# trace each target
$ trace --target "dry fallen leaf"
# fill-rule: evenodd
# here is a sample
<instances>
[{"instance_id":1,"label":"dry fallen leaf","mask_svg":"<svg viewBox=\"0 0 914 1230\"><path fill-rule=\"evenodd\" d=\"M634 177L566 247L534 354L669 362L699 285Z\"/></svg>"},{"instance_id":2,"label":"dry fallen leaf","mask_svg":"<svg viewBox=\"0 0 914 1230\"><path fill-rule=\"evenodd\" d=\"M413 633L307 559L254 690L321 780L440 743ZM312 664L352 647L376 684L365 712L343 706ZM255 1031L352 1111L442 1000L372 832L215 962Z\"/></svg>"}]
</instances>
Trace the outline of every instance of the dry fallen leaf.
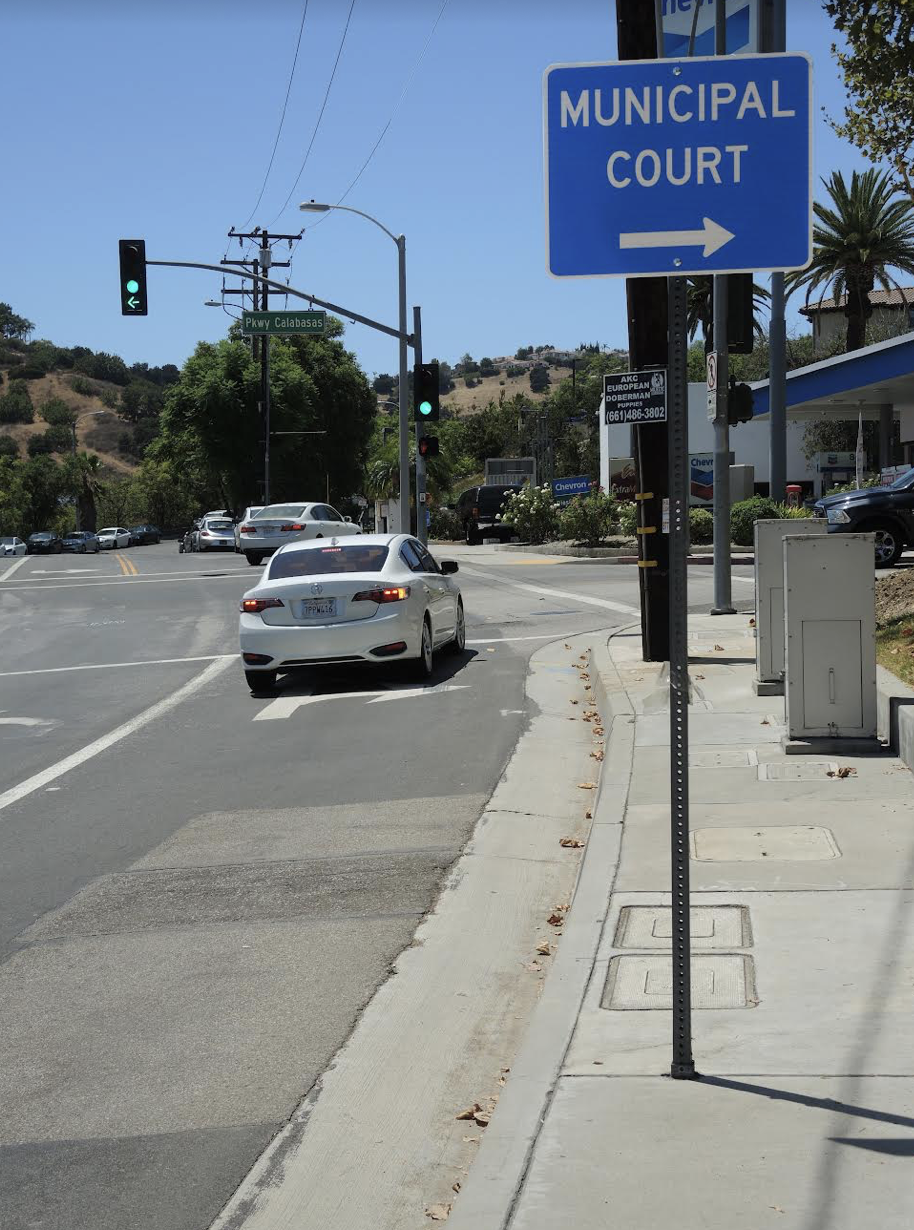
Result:
<instances>
[{"instance_id":1,"label":"dry fallen leaf","mask_svg":"<svg viewBox=\"0 0 914 1230\"><path fill-rule=\"evenodd\" d=\"M713 648L715 652L723 652L724 648L724 647L718 644L715 644Z\"/></svg>"},{"instance_id":2,"label":"dry fallen leaf","mask_svg":"<svg viewBox=\"0 0 914 1230\"><path fill-rule=\"evenodd\" d=\"M768 720L769 719L762 719L761 724L766 726L770 724Z\"/></svg>"},{"instance_id":3,"label":"dry fallen leaf","mask_svg":"<svg viewBox=\"0 0 914 1230\"><path fill-rule=\"evenodd\" d=\"M692 677L699 680L702 680L706 677L702 674L696 674Z\"/></svg>"},{"instance_id":4,"label":"dry fallen leaf","mask_svg":"<svg viewBox=\"0 0 914 1230\"><path fill-rule=\"evenodd\" d=\"M426 1216L433 1220L440 1221L446 1220L449 1216L452 1206L450 1203L443 1204L440 1203L429 1206L426 1210Z\"/></svg>"},{"instance_id":5,"label":"dry fallen leaf","mask_svg":"<svg viewBox=\"0 0 914 1230\"><path fill-rule=\"evenodd\" d=\"M756 620L752 617L749 621L749 626L751 627L755 627L756 625Z\"/></svg>"},{"instance_id":6,"label":"dry fallen leaf","mask_svg":"<svg viewBox=\"0 0 914 1230\"><path fill-rule=\"evenodd\" d=\"M478 1102L473 1104L473 1106L463 1110L455 1116L455 1120L471 1120L475 1118L476 1113L482 1110L481 1106Z\"/></svg>"},{"instance_id":7,"label":"dry fallen leaf","mask_svg":"<svg viewBox=\"0 0 914 1230\"><path fill-rule=\"evenodd\" d=\"M575 848L573 849L583 848L585 844L583 840L573 837L564 837L560 839L560 846L564 848Z\"/></svg>"},{"instance_id":8,"label":"dry fallen leaf","mask_svg":"<svg viewBox=\"0 0 914 1230\"><path fill-rule=\"evenodd\" d=\"M562 915L554 912L549 917L547 920L548 924L558 928L563 925L564 919Z\"/></svg>"},{"instance_id":9,"label":"dry fallen leaf","mask_svg":"<svg viewBox=\"0 0 914 1230\"><path fill-rule=\"evenodd\" d=\"M594 751L590 753L591 758L594 758L597 762L602 762L604 758L604 753L601 751Z\"/></svg>"},{"instance_id":10,"label":"dry fallen leaf","mask_svg":"<svg viewBox=\"0 0 914 1230\"><path fill-rule=\"evenodd\" d=\"M477 1136L463 1136L462 1139L464 1143L478 1143L481 1137Z\"/></svg>"},{"instance_id":11,"label":"dry fallen leaf","mask_svg":"<svg viewBox=\"0 0 914 1230\"><path fill-rule=\"evenodd\" d=\"M827 772L827 776L831 778L845 779L853 775L856 775L856 769L852 767L843 766L834 771L830 770Z\"/></svg>"},{"instance_id":12,"label":"dry fallen leaf","mask_svg":"<svg viewBox=\"0 0 914 1230\"><path fill-rule=\"evenodd\" d=\"M491 1112L486 1112L480 1111L474 1117L474 1121L480 1126L486 1127L489 1124L491 1116Z\"/></svg>"},{"instance_id":13,"label":"dry fallen leaf","mask_svg":"<svg viewBox=\"0 0 914 1230\"><path fill-rule=\"evenodd\" d=\"M572 699L571 698L570 703L574 705L578 705L580 700L576 699Z\"/></svg>"},{"instance_id":14,"label":"dry fallen leaf","mask_svg":"<svg viewBox=\"0 0 914 1230\"><path fill-rule=\"evenodd\" d=\"M591 790L596 788L596 783L592 782L584 782L578 784L578 788L585 790Z\"/></svg>"},{"instance_id":15,"label":"dry fallen leaf","mask_svg":"<svg viewBox=\"0 0 914 1230\"><path fill-rule=\"evenodd\" d=\"M585 816L584 818L589 820L593 818L593 815L592 810L589 810L585 812Z\"/></svg>"},{"instance_id":16,"label":"dry fallen leaf","mask_svg":"<svg viewBox=\"0 0 914 1230\"><path fill-rule=\"evenodd\" d=\"M506 1084L506 1080L504 1076L500 1076L498 1080L498 1085L503 1087Z\"/></svg>"},{"instance_id":17,"label":"dry fallen leaf","mask_svg":"<svg viewBox=\"0 0 914 1230\"><path fill-rule=\"evenodd\" d=\"M570 650L573 647L567 643L563 643L565 648Z\"/></svg>"},{"instance_id":18,"label":"dry fallen leaf","mask_svg":"<svg viewBox=\"0 0 914 1230\"><path fill-rule=\"evenodd\" d=\"M542 965L535 961L526 964L525 969L529 972L539 972L543 969Z\"/></svg>"},{"instance_id":19,"label":"dry fallen leaf","mask_svg":"<svg viewBox=\"0 0 914 1230\"><path fill-rule=\"evenodd\" d=\"M591 678L587 672L580 672L579 678L583 680L588 680Z\"/></svg>"},{"instance_id":20,"label":"dry fallen leaf","mask_svg":"<svg viewBox=\"0 0 914 1230\"><path fill-rule=\"evenodd\" d=\"M893 648L890 652L892 656L894 656L898 655L901 651L897 648Z\"/></svg>"},{"instance_id":21,"label":"dry fallen leaf","mask_svg":"<svg viewBox=\"0 0 914 1230\"><path fill-rule=\"evenodd\" d=\"M547 940L543 940L538 946L536 950L539 955L552 955L552 944Z\"/></svg>"},{"instance_id":22,"label":"dry fallen leaf","mask_svg":"<svg viewBox=\"0 0 914 1230\"><path fill-rule=\"evenodd\" d=\"M461 1184L459 1180L458 1180L452 1185L452 1189L455 1193L459 1193L461 1189Z\"/></svg>"},{"instance_id":23,"label":"dry fallen leaf","mask_svg":"<svg viewBox=\"0 0 914 1230\"><path fill-rule=\"evenodd\" d=\"M593 733L598 736L605 734L603 726L595 726Z\"/></svg>"}]
</instances>

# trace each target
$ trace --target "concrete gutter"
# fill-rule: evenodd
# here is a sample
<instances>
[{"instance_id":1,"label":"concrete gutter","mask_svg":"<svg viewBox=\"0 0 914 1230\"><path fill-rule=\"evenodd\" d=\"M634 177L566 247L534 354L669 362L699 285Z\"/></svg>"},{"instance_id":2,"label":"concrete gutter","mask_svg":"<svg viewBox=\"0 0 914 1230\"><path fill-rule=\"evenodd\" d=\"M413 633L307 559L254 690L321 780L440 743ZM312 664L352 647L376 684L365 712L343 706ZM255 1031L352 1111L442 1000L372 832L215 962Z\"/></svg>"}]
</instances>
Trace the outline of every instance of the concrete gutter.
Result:
<instances>
[{"instance_id":1,"label":"concrete gutter","mask_svg":"<svg viewBox=\"0 0 914 1230\"><path fill-rule=\"evenodd\" d=\"M886 669L877 665L877 725L879 737L888 742L892 751L914 772L914 691Z\"/></svg>"},{"instance_id":2,"label":"concrete gutter","mask_svg":"<svg viewBox=\"0 0 914 1230\"><path fill-rule=\"evenodd\" d=\"M448 1222L449 1230L503 1230L508 1225L532 1157L534 1147L552 1100L592 971L609 908L619 856L632 767L635 725L634 713L619 674L610 657L605 634L594 643L590 668L597 707L604 720L606 753L594 815L565 928L555 958L523 1042L513 1062L508 1083Z\"/></svg>"}]
</instances>

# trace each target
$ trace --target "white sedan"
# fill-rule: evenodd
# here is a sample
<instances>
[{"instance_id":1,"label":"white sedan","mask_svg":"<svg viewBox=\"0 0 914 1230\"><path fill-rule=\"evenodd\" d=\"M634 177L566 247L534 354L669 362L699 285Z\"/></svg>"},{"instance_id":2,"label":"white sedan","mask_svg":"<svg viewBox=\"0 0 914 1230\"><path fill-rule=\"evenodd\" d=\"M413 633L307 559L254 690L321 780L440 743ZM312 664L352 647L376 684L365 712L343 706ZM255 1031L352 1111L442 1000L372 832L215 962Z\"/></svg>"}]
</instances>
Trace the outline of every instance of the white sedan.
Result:
<instances>
[{"instance_id":1,"label":"white sedan","mask_svg":"<svg viewBox=\"0 0 914 1230\"><path fill-rule=\"evenodd\" d=\"M437 562L417 540L407 535L379 534L352 538L290 542L275 553L259 583L244 596L240 608L240 646L247 683L254 692L271 691L280 672L326 664L413 659L420 679L432 674L434 650L442 646L460 654L465 648L465 618L460 588L452 576L459 569L456 561Z\"/></svg>"},{"instance_id":2,"label":"white sedan","mask_svg":"<svg viewBox=\"0 0 914 1230\"><path fill-rule=\"evenodd\" d=\"M123 527L108 527L95 531L101 549L120 549L130 546L130 531Z\"/></svg>"},{"instance_id":3,"label":"white sedan","mask_svg":"<svg viewBox=\"0 0 914 1230\"><path fill-rule=\"evenodd\" d=\"M238 528L238 537L241 551L252 566L259 565L265 557L289 542L304 539L339 537L362 533L360 527L352 523L350 518L341 516L336 510L327 504L307 502L291 502L263 507L254 515L242 521Z\"/></svg>"},{"instance_id":4,"label":"white sedan","mask_svg":"<svg viewBox=\"0 0 914 1230\"><path fill-rule=\"evenodd\" d=\"M17 536L4 536L0 538L0 556L24 556L27 552L27 548L26 543Z\"/></svg>"}]
</instances>

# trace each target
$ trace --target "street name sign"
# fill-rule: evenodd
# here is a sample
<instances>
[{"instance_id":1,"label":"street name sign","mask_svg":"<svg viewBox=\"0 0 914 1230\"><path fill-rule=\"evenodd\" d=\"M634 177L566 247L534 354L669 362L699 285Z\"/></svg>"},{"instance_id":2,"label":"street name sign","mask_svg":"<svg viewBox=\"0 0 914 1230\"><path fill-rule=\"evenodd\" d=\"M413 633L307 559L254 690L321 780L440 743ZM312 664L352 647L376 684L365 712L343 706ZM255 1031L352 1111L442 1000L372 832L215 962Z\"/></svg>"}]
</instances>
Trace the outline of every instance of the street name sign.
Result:
<instances>
[{"instance_id":1,"label":"street name sign","mask_svg":"<svg viewBox=\"0 0 914 1230\"><path fill-rule=\"evenodd\" d=\"M660 40L664 57L687 56L694 31L693 56L713 55L715 50L715 15L716 2L724 3L726 10L726 54L741 54L759 51L762 0L730 0L729 4L724 0L660 0ZM695 9L699 10L696 21Z\"/></svg>"},{"instance_id":2,"label":"street name sign","mask_svg":"<svg viewBox=\"0 0 914 1230\"><path fill-rule=\"evenodd\" d=\"M812 254L811 60L802 53L554 65L544 73L544 116L548 271L555 277L689 275L799 269L808 265Z\"/></svg>"},{"instance_id":3,"label":"street name sign","mask_svg":"<svg viewBox=\"0 0 914 1230\"><path fill-rule=\"evenodd\" d=\"M325 332L326 312L317 310L291 311L246 311L242 313L242 333L246 335L321 335Z\"/></svg>"},{"instance_id":4,"label":"street name sign","mask_svg":"<svg viewBox=\"0 0 914 1230\"><path fill-rule=\"evenodd\" d=\"M635 372L604 375L604 420L607 425L652 423L663 422L667 420L666 391L666 372L661 370L652 372Z\"/></svg>"}]
</instances>

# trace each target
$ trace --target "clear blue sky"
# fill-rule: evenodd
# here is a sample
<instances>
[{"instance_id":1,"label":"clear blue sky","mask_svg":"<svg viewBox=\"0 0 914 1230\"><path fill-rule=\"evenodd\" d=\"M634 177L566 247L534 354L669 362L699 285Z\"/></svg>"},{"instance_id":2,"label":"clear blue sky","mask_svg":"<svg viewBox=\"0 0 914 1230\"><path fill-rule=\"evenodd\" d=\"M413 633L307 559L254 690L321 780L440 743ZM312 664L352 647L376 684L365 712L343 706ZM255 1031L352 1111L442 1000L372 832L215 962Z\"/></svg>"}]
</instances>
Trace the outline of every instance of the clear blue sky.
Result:
<instances>
[{"instance_id":1,"label":"clear blue sky","mask_svg":"<svg viewBox=\"0 0 914 1230\"><path fill-rule=\"evenodd\" d=\"M255 206L274 143L305 1L180 0L31 0L4 8L2 35L3 192L0 196L0 298L38 325L34 336L119 353L128 362L183 363L198 341L222 337L229 320L203 300L219 297L220 277L196 271L150 270L148 318L121 318L117 285L117 238L145 237L149 258L220 261L229 227L243 228ZM574 345L584 339L625 347L624 283L614 279L555 281L545 273L541 103L542 73L549 64L616 57L613 0L450 0L383 141L346 203L369 212L408 240L409 302L422 304L426 356L499 355L526 344ZM326 109L304 172L292 190L311 138L350 6L350 0L310 0L285 123L262 202L248 223L291 233L310 225L293 256L292 284L392 325L396 323L396 250L369 222L338 213L316 225L297 209L300 199L337 200L352 181L394 110L441 7L441 0L357 0ZM832 29L817 0L788 0L788 49L809 51L814 58L817 108L840 112L844 94L830 50ZM347 325L346 339L369 373L396 370L396 342L363 327ZM815 138L816 174L865 167L857 151L839 141L820 117Z\"/></svg>"}]
</instances>

